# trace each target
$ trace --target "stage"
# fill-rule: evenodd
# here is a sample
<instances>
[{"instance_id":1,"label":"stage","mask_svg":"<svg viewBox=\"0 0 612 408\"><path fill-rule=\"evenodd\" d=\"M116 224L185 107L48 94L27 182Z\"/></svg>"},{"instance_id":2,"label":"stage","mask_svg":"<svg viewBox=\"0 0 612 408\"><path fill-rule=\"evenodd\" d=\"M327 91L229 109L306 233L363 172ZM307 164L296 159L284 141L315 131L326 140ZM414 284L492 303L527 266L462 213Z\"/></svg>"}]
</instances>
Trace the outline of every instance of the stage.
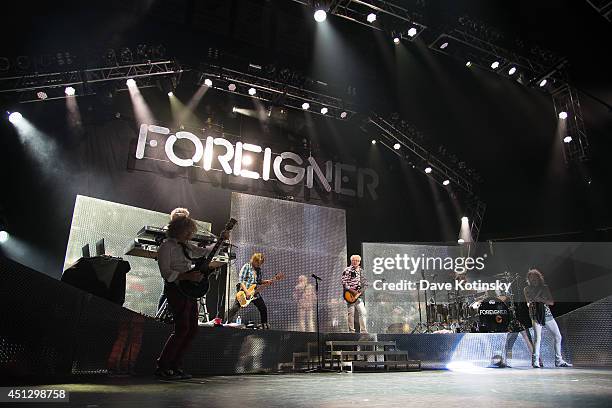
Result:
<instances>
[{"instance_id":1,"label":"stage","mask_svg":"<svg viewBox=\"0 0 612 408\"><path fill-rule=\"evenodd\" d=\"M594 407L607 407L612 396L612 371L605 369L481 369L467 371L429 371L409 373L367 373L355 374L341 373L221 376L204 377L180 382L163 382L145 378L97 379L93 382L58 384L37 387L52 389L63 389L70 392L70 406L100 406L127 407L147 405L165 407L235 407L241 405L258 407L339 407L354 405L367 407L424 406L465 407L558 407L579 406L583 408Z\"/></svg>"}]
</instances>

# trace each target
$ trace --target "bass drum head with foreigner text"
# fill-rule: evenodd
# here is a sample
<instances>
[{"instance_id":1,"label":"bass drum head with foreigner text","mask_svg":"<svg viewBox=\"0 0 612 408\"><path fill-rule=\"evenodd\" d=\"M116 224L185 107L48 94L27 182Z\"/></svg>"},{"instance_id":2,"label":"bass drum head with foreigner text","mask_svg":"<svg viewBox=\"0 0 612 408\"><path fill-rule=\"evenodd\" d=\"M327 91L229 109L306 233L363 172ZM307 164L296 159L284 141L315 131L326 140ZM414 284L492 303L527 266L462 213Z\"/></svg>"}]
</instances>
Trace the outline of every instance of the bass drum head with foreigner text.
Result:
<instances>
[{"instance_id":1,"label":"bass drum head with foreigner text","mask_svg":"<svg viewBox=\"0 0 612 408\"><path fill-rule=\"evenodd\" d=\"M499 299L494 297L490 297L483 300L478 310L479 324L479 332L485 332L489 333L494 332L507 332L509 323L511 319L509 307L504 302Z\"/></svg>"}]
</instances>

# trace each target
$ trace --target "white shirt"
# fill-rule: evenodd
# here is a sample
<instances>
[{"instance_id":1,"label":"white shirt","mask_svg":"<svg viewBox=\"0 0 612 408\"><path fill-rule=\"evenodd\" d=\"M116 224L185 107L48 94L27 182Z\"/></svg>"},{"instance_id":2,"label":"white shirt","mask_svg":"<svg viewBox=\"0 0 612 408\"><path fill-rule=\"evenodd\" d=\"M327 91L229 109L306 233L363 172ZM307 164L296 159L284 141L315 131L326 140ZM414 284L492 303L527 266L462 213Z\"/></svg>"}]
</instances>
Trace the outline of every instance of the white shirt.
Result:
<instances>
[{"instance_id":1,"label":"white shirt","mask_svg":"<svg viewBox=\"0 0 612 408\"><path fill-rule=\"evenodd\" d=\"M163 241L158 250L158 263L161 275L167 282L173 282L177 279L178 275L192 269L193 265L192 261L190 259L186 258L181 244L174 238L168 238ZM184 244L188 247L187 253L193 258L205 256L209 252L209 248L202 248L188 242Z\"/></svg>"}]
</instances>

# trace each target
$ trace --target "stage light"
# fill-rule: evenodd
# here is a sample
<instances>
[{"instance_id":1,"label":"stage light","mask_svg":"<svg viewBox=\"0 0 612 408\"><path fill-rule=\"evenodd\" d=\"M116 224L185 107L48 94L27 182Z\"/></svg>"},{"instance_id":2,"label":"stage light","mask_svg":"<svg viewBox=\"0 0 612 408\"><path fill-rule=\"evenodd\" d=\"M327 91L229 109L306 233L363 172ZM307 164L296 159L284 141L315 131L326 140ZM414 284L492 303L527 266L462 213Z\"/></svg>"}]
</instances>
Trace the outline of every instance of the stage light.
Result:
<instances>
[{"instance_id":1,"label":"stage light","mask_svg":"<svg viewBox=\"0 0 612 408\"><path fill-rule=\"evenodd\" d=\"M43 100L48 98L48 97L47 93L43 91L38 91L36 95L37 95L38 99Z\"/></svg>"},{"instance_id":2,"label":"stage light","mask_svg":"<svg viewBox=\"0 0 612 408\"><path fill-rule=\"evenodd\" d=\"M129 87L135 87L136 85L136 81L133 79L131 78L126 81L126 85Z\"/></svg>"},{"instance_id":3,"label":"stage light","mask_svg":"<svg viewBox=\"0 0 612 408\"><path fill-rule=\"evenodd\" d=\"M563 111L558 114L560 115L558 115L560 119L566 119L568 116L567 112Z\"/></svg>"},{"instance_id":4,"label":"stage light","mask_svg":"<svg viewBox=\"0 0 612 408\"><path fill-rule=\"evenodd\" d=\"M544 87L547 83L547 79L543 79L539 84L540 87Z\"/></svg>"},{"instance_id":5,"label":"stage light","mask_svg":"<svg viewBox=\"0 0 612 408\"><path fill-rule=\"evenodd\" d=\"M22 117L21 113L17 112L13 112L9 114L9 121L14 124L15 124L21 120L22 118Z\"/></svg>"},{"instance_id":6,"label":"stage light","mask_svg":"<svg viewBox=\"0 0 612 408\"><path fill-rule=\"evenodd\" d=\"M231 82L228 86L228 90L234 92L236 89L236 85L232 83Z\"/></svg>"},{"instance_id":7,"label":"stage light","mask_svg":"<svg viewBox=\"0 0 612 408\"><path fill-rule=\"evenodd\" d=\"M309 103L305 102L302 105L302 109L307 110L311 107L310 106Z\"/></svg>"},{"instance_id":8,"label":"stage light","mask_svg":"<svg viewBox=\"0 0 612 408\"><path fill-rule=\"evenodd\" d=\"M467 66L465 67L470 67L472 66L472 62L471 61L467 61L465 65Z\"/></svg>"},{"instance_id":9,"label":"stage light","mask_svg":"<svg viewBox=\"0 0 612 408\"><path fill-rule=\"evenodd\" d=\"M213 84L212 80L211 80L207 78L207 79L204 80L204 85L209 86L207 87L212 87L213 85Z\"/></svg>"},{"instance_id":10,"label":"stage light","mask_svg":"<svg viewBox=\"0 0 612 408\"><path fill-rule=\"evenodd\" d=\"M393 147L395 150L399 150L401 146L400 143L395 143Z\"/></svg>"},{"instance_id":11,"label":"stage light","mask_svg":"<svg viewBox=\"0 0 612 408\"><path fill-rule=\"evenodd\" d=\"M328 113L328 108L326 107L322 107L320 111L322 115L323 114L324 115Z\"/></svg>"},{"instance_id":12,"label":"stage light","mask_svg":"<svg viewBox=\"0 0 612 408\"><path fill-rule=\"evenodd\" d=\"M173 92L171 91L166 94L170 97L174 96Z\"/></svg>"},{"instance_id":13,"label":"stage light","mask_svg":"<svg viewBox=\"0 0 612 408\"><path fill-rule=\"evenodd\" d=\"M7 231L2 230L1 232L0 230L0 243L6 243L8 241L9 235Z\"/></svg>"},{"instance_id":14,"label":"stage light","mask_svg":"<svg viewBox=\"0 0 612 408\"><path fill-rule=\"evenodd\" d=\"M393 41L395 44L399 44L400 43L400 39L398 37L394 37L393 40Z\"/></svg>"},{"instance_id":15,"label":"stage light","mask_svg":"<svg viewBox=\"0 0 612 408\"><path fill-rule=\"evenodd\" d=\"M511 67L509 71L508 72L509 75L513 75L517 71L516 67Z\"/></svg>"},{"instance_id":16,"label":"stage light","mask_svg":"<svg viewBox=\"0 0 612 408\"><path fill-rule=\"evenodd\" d=\"M412 37L416 36L417 32L417 29L413 27L408 30L408 34L411 38Z\"/></svg>"},{"instance_id":17,"label":"stage light","mask_svg":"<svg viewBox=\"0 0 612 408\"><path fill-rule=\"evenodd\" d=\"M444 42L440 47L440 49L444 49L448 47L449 43L448 45L448 42Z\"/></svg>"},{"instance_id":18,"label":"stage light","mask_svg":"<svg viewBox=\"0 0 612 408\"><path fill-rule=\"evenodd\" d=\"M444 180L442 184L445 186L447 186L451 183L450 182L447 178L446 180Z\"/></svg>"},{"instance_id":19,"label":"stage light","mask_svg":"<svg viewBox=\"0 0 612 408\"><path fill-rule=\"evenodd\" d=\"M237 109L234 105L234 107L232 107L232 113L234 113L238 110Z\"/></svg>"},{"instance_id":20,"label":"stage light","mask_svg":"<svg viewBox=\"0 0 612 408\"><path fill-rule=\"evenodd\" d=\"M367 15L367 20L369 23L373 23L377 18L376 14L372 13L371 13Z\"/></svg>"},{"instance_id":21,"label":"stage light","mask_svg":"<svg viewBox=\"0 0 612 408\"><path fill-rule=\"evenodd\" d=\"M465 240L461 238L460 238L456 241L460 244L466 243L465 242Z\"/></svg>"},{"instance_id":22,"label":"stage light","mask_svg":"<svg viewBox=\"0 0 612 408\"><path fill-rule=\"evenodd\" d=\"M342 113L341 111L340 118L344 119L347 118L348 114L347 112L343 111Z\"/></svg>"},{"instance_id":23,"label":"stage light","mask_svg":"<svg viewBox=\"0 0 612 408\"><path fill-rule=\"evenodd\" d=\"M425 173L430 174L432 172L432 168L428 166L429 167L427 167L424 169Z\"/></svg>"},{"instance_id":24,"label":"stage light","mask_svg":"<svg viewBox=\"0 0 612 408\"><path fill-rule=\"evenodd\" d=\"M74 96L76 92L75 88L69 86L65 88L65 94L68 96Z\"/></svg>"},{"instance_id":25,"label":"stage light","mask_svg":"<svg viewBox=\"0 0 612 408\"><path fill-rule=\"evenodd\" d=\"M463 216L461 219L462 222L468 222L469 220L467 216Z\"/></svg>"},{"instance_id":26,"label":"stage light","mask_svg":"<svg viewBox=\"0 0 612 408\"><path fill-rule=\"evenodd\" d=\"M371 142L371 144L375 145L377 143L375 139L372 139Z\"/></svg>"},{"instance_id":27,"label":"stage light","mask_svg":"<svg viewBox=\"0 0 612 408\"><path fill-rule=\"evenodd\" d=\"M256 93L256 89L252 87L250 89L249 87L248 93L249 95L254 96Z\"/></svg>"},{"instance_id":28,"label":"stage light","mask_svg":"<svg viewBox=\"0 0 612 408\"><path fill-rule=\"evenodd\" d=\"M319 9L315 11L314 16L315 21L320 22L318 23L325 21L327 15L325 11L321 9Z\"/></svg>"},{"instance_id":29,"label":"stage light","mask_svg":"<svg viewBox=\"0 0 612 408\"><path fill-rule=\"evenodd\" d=\"M491 66L492 69L497 69L499 67L500 63L497 61L496 61L492 63Z\"/></svg>"},{"instance_id":30,"label":"stage light","mask_svg":"<svg viewBox=\"0 0 612 408\"><path fill-rule=\"evenodd\" d=\"M570 143L573 140L571 136L567 135L569 136L567 136L562 140L566 143Z\"/></svg>"}]
</instances>

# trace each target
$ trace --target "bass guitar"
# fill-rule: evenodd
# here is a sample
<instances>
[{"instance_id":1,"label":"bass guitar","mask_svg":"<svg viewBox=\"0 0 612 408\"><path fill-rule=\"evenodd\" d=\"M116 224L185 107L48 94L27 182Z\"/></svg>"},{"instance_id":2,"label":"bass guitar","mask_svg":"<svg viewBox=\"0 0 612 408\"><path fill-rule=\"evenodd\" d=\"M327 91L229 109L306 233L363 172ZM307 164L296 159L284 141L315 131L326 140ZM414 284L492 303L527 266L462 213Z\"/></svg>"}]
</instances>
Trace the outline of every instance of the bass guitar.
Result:
<instances>
[{"instance_id":1,"label":"bass guitar","mask_svg":"<svg viewBox=\"0 0 612 408\"><path fill-rule=\"evenodd\" d=\"M210 268L210 264L223 244L224 240L219 238L209 254L203 257L194 260L194 267L188 272L199 271L203 276L202 280L198 282L183 280L178 281L178 290L185 296L195 299L205 296L209 288L209 276L215 268ZM221 236L226 232L231 231L237 222L237 220L230 218L223 231L220 235Z\"/></svg>"},{"instance_id":2,"label":"bass guitar","mask_svg":"<svg viewBox=\"0 0 612 408\"><path fill-rule=\"evenodd\" d=\"M271 278L268 283L257 285L258 284L253 284L248 287L246 292L242 290L238 291L236 295L236 299L239 303L241 307L245 307L249 305L254 298L254 295L275 282L284 279L284 273L280 273Z\"/></svg>"}]
</instances>

